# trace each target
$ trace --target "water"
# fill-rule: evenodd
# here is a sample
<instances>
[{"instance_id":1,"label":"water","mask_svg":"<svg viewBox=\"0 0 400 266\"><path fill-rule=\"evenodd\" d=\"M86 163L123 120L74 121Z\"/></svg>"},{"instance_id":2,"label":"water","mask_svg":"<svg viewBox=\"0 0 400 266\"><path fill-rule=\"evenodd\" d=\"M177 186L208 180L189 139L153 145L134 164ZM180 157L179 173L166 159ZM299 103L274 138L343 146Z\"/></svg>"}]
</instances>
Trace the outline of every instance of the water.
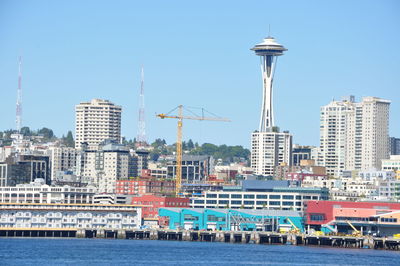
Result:
<instances>
[{"instance_id":1,"label":"water","mask_svg":"<svg viewBox=\"0 0 400 266\"><path fill-rule=\"evenodd\" d=\"M151 265L241 265L367 265L400 265L400 252L379 250L357 249L326 248L280 245L231 244L226 243L189 242L167 241L133 240L95 239L48 239L26 238L1 238L0 243L0 265Z\"/></svg>"}]
</instances>

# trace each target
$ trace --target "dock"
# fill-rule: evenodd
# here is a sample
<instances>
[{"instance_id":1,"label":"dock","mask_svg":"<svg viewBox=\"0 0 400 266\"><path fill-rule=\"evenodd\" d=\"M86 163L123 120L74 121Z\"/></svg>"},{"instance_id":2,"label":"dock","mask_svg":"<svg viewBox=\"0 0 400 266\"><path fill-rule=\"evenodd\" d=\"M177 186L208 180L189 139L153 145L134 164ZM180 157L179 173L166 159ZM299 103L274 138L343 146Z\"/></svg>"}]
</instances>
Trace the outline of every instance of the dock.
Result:
<instances>
[{"instance_id":1,"label":"dock","mask_svg":"<svg viewBox=\"0 0 400 266\"><path fill-rule=\"evenodd\" d=\"M165 230L161 229L155 230L118 230L94 229L57 228L0 228L0 237L15 238L21 237L54 238L93 238L116 239L147 240L186 241L209 242L217 242L249 244L278 245L295 245L346 248L362 248L392 250L400 251L400 239L388 238L382 238L366 236L361 237L345 236L322 236L299 234L283 234L274 232L256 231L206 231L184 230Z\"/></svg>"}]
</instances>

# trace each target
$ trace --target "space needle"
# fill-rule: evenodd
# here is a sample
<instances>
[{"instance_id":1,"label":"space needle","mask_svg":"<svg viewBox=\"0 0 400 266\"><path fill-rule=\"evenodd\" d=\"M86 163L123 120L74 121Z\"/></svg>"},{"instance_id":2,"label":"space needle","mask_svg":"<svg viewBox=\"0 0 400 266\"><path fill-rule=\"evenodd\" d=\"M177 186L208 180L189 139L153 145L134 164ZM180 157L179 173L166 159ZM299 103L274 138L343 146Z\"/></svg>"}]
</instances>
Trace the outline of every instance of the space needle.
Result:
<instances>
[{"instance_id":1,"label":"space needle","mask_svg":"<svg viewBox=\"0 0 400 266\"><path fill-rule=\"evenodd\" d=\"M260 132L264 132L271 131L272 127L274 127L273 104L272 94L273 80L275 69L276 67L277 57L283 55L283 52L288 50L284 46L277 43L273 37L268 36L264 39L262 43L255 45L251 50L255 51L256 55L260 56L262 77L263 83L263 100L262 105L260 122L259 129Z\"/></svg>"}]
</instances>

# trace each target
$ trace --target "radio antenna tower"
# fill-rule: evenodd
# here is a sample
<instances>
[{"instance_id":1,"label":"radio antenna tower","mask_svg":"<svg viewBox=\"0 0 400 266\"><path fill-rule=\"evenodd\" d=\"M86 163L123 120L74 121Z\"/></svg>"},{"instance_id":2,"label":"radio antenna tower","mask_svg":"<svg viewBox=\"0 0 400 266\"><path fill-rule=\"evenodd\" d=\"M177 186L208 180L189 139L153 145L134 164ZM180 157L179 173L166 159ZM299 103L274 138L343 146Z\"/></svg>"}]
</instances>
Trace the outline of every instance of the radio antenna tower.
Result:
<instances>
[{"instance_id":1,"label":"radio antenna tower","mask_svg":"<svg viewBox=\"0 0 400 266\"><path fill-rule=\"evenodd\" d=\"M21 129L22 105L22 68L22 58L23 57L19 56L19 65L18 84L17 92L16 111L16 129L19 134Z\"/></svg>"},{"instance_id":2,"label":"radio antenna tower","mask_svg":"<svg viewBox=\"0 0 400 266\"><path fill-rule=\"evenodd\" d=\"M141 82L139 98L139 107L138 126L137 143L137 147L142 147L147 146L146 134L145 129L145 111L144 90L144 69L142 65L141 72Z\"/></svg>"}]
</instances>

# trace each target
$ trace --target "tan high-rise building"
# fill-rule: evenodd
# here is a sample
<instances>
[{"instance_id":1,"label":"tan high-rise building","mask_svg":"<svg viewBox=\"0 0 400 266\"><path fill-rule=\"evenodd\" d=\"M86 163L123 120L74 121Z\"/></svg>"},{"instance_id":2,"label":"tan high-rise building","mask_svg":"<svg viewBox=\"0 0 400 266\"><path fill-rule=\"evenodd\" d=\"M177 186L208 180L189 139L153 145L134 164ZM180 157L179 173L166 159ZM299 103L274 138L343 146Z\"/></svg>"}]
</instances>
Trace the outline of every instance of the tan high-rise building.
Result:
<instances>
[{"instance_id":1,"label":"tan high-rise building","mask_svg":"<svg viewBox=\"0 0 400 266\"><path fill-rule=\"evenodd\" d=\"M390 101L374 97L364 97L361 102L355 102L353 95L340 101L333 101L325 106L321 107L320 126L320 150L322 158L321 165L327 167L327 174L332 175L338 175L344 170L368 170L374 168L381 169L381 160L389 157L389 111Z\"/></svg>"},{"instance_id":2,"label":"tan high-rise building","mask_svg":"<svg viewBox=\"0 0 400 266\"><path fill-rule=\"evenodd\" d=\"M114 105L114 104L107 100L98 99L94 99L89 102L83 102L75 106L76 117L75 122L75 134L76 138L75 143L75 148L81 148L82 143L87 143L90 150L96 150L101 142L107 139L111 139L119 142L121 137L121 114L122 110L121 106Z\"/></svg>"}]
</instances>

